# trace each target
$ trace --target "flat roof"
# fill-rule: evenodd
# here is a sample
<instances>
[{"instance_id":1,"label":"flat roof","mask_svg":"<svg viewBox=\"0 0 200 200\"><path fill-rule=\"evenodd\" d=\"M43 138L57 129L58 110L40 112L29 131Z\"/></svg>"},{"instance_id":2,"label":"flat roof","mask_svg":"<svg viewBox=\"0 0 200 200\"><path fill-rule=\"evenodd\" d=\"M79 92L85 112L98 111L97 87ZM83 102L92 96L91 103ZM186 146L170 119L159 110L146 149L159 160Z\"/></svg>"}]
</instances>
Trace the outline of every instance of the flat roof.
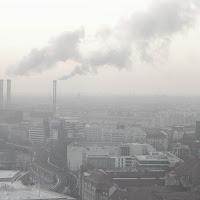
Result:
<instances>
[{"instance_id":1,"label":"flat roof","mask_svg":"<svg viewBox=\"0 0 200 200\"><path fill-rule=\"evenodd\" d=\"M164 156L160 156L148 155L143 155L141 156L135 156L137 160L141 160L146 161L144 160L152 161L156 161L160 160L165 161L163 160L168 161L168 159L165 155L165 158Z\"/></svg>"},{"instance_id":2,"label":"flat roof","mask_svg":"<svg viewBox=\"0 0 200 200\"><path fill-rule=\"evenodd\" d=\"M96 148L101 147L119 147L121 144L121 142L75 142L67 146L73 147L71 146L76 147L88 147L86 148L91 147L98 147Z\"/></svg>"},{"instance_id":3,"label":"flat roof","mask_svg":"<svg viewBox=\"0 0 200 200\"><path fill-rule=\"evenodd\" d=\"M67 196L53 192L50 191L40 190L37 188L28 188L30 187L24 188L14 188L11 186L6 185L0 187L0 195L1 199L18 200L75 200L75 198Z\"/></svg>"},{"instance_id":4,"label":"flat roof","mask_svg":"<svg viewBox=\"0 0 200 200\"><path fill-rule=\"evenodd\" d=\"M156 180L157 179L164 180L164 178L151 177L149 178L139 178L135 177L137 178L113 178L113 180Z\"/></svg>"},{"instance_id":5,"label":"flat roof","mask_svg":"<svg viewBox=\"0 0 200 200\"><path fill-rule=\"evenodd\" d=\"M11 178L12 178L20 171L14 171L4 170L0 170L0 179Z\"/></svg>"}]
</instances>

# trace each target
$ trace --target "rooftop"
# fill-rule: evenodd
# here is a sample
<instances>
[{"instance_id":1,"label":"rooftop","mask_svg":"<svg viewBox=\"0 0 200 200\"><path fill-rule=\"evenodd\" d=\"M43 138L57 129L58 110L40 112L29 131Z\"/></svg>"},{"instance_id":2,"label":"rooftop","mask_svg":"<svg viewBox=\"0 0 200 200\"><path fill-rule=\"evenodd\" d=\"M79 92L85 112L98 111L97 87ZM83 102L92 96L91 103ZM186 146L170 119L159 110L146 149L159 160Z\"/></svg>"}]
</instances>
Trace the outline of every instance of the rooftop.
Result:
<instances>
[{"instance_id":1,"label":"rooftop","mask_svg":"<svg viewBox=\"0 0 200 200\"><path fill-rule=\"evenodd\" d=\"M91 182L96 185L100 188L104 189L102 188L109 189L112 185L112 180L110 180L106 173L102 170L97 169L93 170L90 174L91 175L87 175L85 180Z\"/></svg>"},{"instance_id":2,"label":"rooftop","mask_svg":"<svg viewBox=\"0 0 200 200\"><path fill-rule=\"evenodd\" d=\"M111 195L110 200L130 200L134 199L141 200L151 200L149 199L156 200L199 200L200 198L200 193L196 192L188 191L178 191L180 190L174 191L173 188L169 189L165 187L153 186L155 187L146 187L142 188L138 187L134 188L129 188L128 191L121 190L117 190Z\"/></svg>"},{"instance_id":3,"label":"rooftop","mask_svg":"<svg viewBox=\"0 0 200 200\"><path fill-rule=\"evenodd\" d=\"M150 155L146 155L136 156L137 160L172 160L176 161L174 160L180 160L181 162L181 159L180 159L173 154L167 151L162 151L164 152L150 152Z\"/></svg>"},{"instance_id":4,"label":"rooftop","mask_svg":"<svg viewBox=\"0 0 200 200\"><path fill-rule=\"evenodd\" d=\"M139 160L143 161L148 160L154 161L157 160L167 160L168 162L168 159L166 155L142 155L140 156L136 156L136 159Z\"/></svg>"},{"instance_id":5,"label":"rooftop","mask_svg":"<svg viewBox=\"0 0 200 200\"><path fill-rule=\"evenodd\" d=\"M119 147L121 143L119 142L111 142L113 143L109 142L75 142L67 146L73 147L71 146L76 147L86 147L84 148L95 147L93 148L97 147L95 148L104 147Z\"/></svg>"},{"instance_id":6,"label":"rooftop","mask_svg":"<svg viewBox=\"0 0 200 200\"><path fill-rule=\"evenodd\" d=\"M200 185L200 159L198 158L196 159L190 159L186 161L180 165L176 168L174 169L175 175L176 180L184 182L186 184L190 184L194 186L196 186Z\"/></svg>"},{"instance_id":7,"label":"rooftop","mask_svg":"<svg viewBox=\"0 0 200 200\"><path fill-rule=\"evenodd\" d=\"M12 178L18 173L20 172L18 171L12 171L4 170L0 170L0 179Z\"/></svg>"},{"instance_id":8,"label":"rooftop","mask_svg":"<svg viewBox=\"0 0 200 200\"><path fill-rule=\"evenodd\" d=\"M1 199L18 200L75 200L75 198L67 196L52 192L43 190L39 190L39 189L26 187L20 188L15 188L10 185L6 185L6 184L0 186L0 195Z\"/></svg>"}]
</instances>

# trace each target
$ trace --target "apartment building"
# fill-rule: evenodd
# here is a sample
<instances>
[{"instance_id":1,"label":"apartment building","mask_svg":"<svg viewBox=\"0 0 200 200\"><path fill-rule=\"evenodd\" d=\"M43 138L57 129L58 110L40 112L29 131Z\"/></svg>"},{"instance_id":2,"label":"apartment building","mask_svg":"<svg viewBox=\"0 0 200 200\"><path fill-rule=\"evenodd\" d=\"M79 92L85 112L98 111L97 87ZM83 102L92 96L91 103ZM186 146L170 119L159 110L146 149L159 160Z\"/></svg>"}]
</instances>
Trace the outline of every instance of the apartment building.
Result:
<instances>
[{"instance_id":1,"label":"apartment building","mask_svg":"<svg viewBox=\"0 0 200 200\"><path fill-rule=\"evenodd\" d=\"M153 146L157 151L167 151L168 149L168 134L164 131L161 129L146 129L146 142Z\"/></svg>"},{"instance_id":2,"label":"apartment building","mask_svg":"<svg viewBox=\"0 0 200 200\"><path fill-rule=\"evenodd\" d=\"M91 141L114 142L144 142L146 139L146 134L141 128L137 127L131 127L123 125L116 123L100 124L94 123L96 124L86 124L84 133L87 140L87 141Z\"/></svg>"},{"instance_id":3,"label":"apartment building","mask_svg":"<svg viewBox=\"0 0 200 200\"><path fill-rule=\"evenodd\" d=\"M85 171L81 184L81 188L82 200L108 200L111 195L115 192L116 188L115 186L104 171L102 170L95 169L90 174L86 172Z\"/></svg>"},{"instance_id":4,"label":"apartment building","mask_svg":"<svg viewBox=\"0 0 200 200\"><path fill-rule=\"evenodd\" d=\"M98 141L102 141L102 125L95 123L93 124L86 124L85 127L84 131L84 135L87 140L88 141L92 141L96 142Z\"/></svg>"},{"instance_id":5,"label":"apartment building","mask_svg":"<svg viewBox=\"0 0 200 200\"><path fill-rule=\"evenodd\" d=\"M43 142L45 141L45 137L43 125L39 124L35 125L37 124L33 125L33 123L28 129L28 141L32 143L39 142Z\"/></svg>"}]
</instances>

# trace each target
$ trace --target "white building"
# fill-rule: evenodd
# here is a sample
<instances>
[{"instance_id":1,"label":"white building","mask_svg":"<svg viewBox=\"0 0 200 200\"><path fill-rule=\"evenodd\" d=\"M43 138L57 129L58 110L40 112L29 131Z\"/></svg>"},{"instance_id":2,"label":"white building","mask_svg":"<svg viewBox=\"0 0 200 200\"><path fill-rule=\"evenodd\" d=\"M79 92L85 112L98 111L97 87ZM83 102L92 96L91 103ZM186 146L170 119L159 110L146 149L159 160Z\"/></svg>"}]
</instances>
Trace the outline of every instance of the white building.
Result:
<instances>
[{"instance_id":1,"label":"white building","mask_svg":"<svg viewBox=\"0 0 200 200\"><path fill-rule=\"evenodd\" d=\"M12 182L20 175L20 171L12 171L4 170L0 170L0 182Z\"/></svg>"},{"instance_id":2,"label":"white building","mask_svg":"<svg viewBox=\"0 0 200 200\"><path fill-rule=\"evenodd\" d=\"M108 142L144 142L146 139L146 134L141 128L137 127L131 127L123 125L120 126L119 124L115 123L100 124L94 123L96 124L86 124L84 133L85 137L88 141L94 141L99 142L97 141Z\"/></svg>"},{"instance_id":3,"label":"white building","mask_svg":"<svg viewBox=\"0 0 200 200\"><path fill-rule=\"evenodd\" d=\"M31 142L44 142L44 138L45 138L43 125L39 125L40 124L36 125L31 125L28 129L28 140Z\"/></svg>"},{"instance_id":4,"label":"white building","mask_svg":"<svg viewBox=\"0 0 200 200\"><path fill-rule=\"evenodd\" d=\"M126 128L122 129L118 128L110 128L104 127L102 130L102 141L107 142L144 142L146 139L146 133L139 128L138 127Z\"/></svg>"},{"instance_id":5,"label":"white building","mask_svg":"<svg viewBox=\"0 0 200 200\"><path fill-rule=\"evenodd\" d=\"M135 160L135 156L147 155L148 154L151 152L155 152L157 150L150 145L151 144L143 143L128 143L126 144L122 144L119 148L119 152L120 156L116 157L115 158L115 168L127 168L134 167Z\"/></svg>"},{"instance_id":6,"label":"white building","mask_svg":"<svg viewBox=\"0 0 200 200\"><path fill-rule=\"evenodd\" d=\"M86 124L85 128L84 133L85 136L88 141L102 141L102 126L100 124L94 123L96 124Z\"/></svg>"},{"instance_id":7,"label":"white building","mask_svg":"<svg viewBox=\"0 0 200 200\"><path fill-rule=\"evenodd\" d=\"M102 161L104 156L105 157L115 158L115 167L129 167L133 165L132 160L134 156L139 155L145 155L149 153L151 151L155 151L155 150L151 145L147 144L134 143L124 144L120 146L120 142L115 145L108 144L104 143L101 147L99 142L99 146L94 144L95 143L89 143L85 145L77 144L72 144L68 145L67 152L67 156L68 168L71 170L78 170L82 164L86 164L87 158L93 156L93 160L95 163L102 159ZM124 150L124 147L128 149L128 154L124 154L122 151ZM120 165L118 165L118 161L120 158ZM109 159L104 159L104 160L108 160ZM130 162L131 159L131 164Z\"/></svg>"},{"instance_id":8,"label":"white building","mask_svg":"<svg viewBox=\"0 0 200 200\"><path fill-rule=\"evenodd\" d=\"M130 168L134 166L134 158L131 156L118 156L120 157L115 157L115 168Z\"/></svg>"},{"instance_id":9,"label":"white building","mask_svg":"<svg viewBox=\"0 0 200 200\"><path fill-rule=\"evenodd\" d=\"M130 156L145 155L149 154L149 152L153 152L157 150L150 145L151 144L143 143L130 143L128 144L130 148Z\"/></svg>"},{"instance_id":10,"label":"white building","mask_svg":"<svg viewBox=\"0 0 200 200\"><path fill-rule=\"evenodd\" d=\"M79 169L82 164L85 164L86 160L87 162L87 157L90 155L112 156L118 156L119 154L119 147L113 146L98 147L96 146L85 147L81 146L76 146L72 144L67 146L67 158L68 168L73 171L73 170L75 171Z\"/></svg>"},{"instance_id":11,"label":"white building","mask_svg":"<svg viewBox=\"0 0 200 200\"><path fill-rule=\"evenodd\" d=\"M135 163L138 168L150 170L165 170L168 168L173 167L177 164L183 162L182 160L177 157L173 154L169 152L151 152L150 155L146 155L138 156L135 157Z\"/></svg>"},{"instance_id":12,"label":"white building","mask_svg":"<svg viewBox=\"0 0 200 200\"><path fill-rule=\"evenodd\" d=\"M5 184L0 185L1 188L0 193L0 199L15 200L17 199L22 200L62 200L76 200L75 198L65 195L57 193L50 191L44 190L40 188L33 187L29 187L21 186L22 185L18 182L10 184Z\"/></svg>"},{"instance_id":13,"label":"white building","mask_svg":"<svg viewBox=\"0 0 200 200\"><path fill-rule=\"evenodd\" d=\"M53 140L58 140L58 130L56 129L51 129L50 135L50 139Z\"/></svg>"}]
</instances>

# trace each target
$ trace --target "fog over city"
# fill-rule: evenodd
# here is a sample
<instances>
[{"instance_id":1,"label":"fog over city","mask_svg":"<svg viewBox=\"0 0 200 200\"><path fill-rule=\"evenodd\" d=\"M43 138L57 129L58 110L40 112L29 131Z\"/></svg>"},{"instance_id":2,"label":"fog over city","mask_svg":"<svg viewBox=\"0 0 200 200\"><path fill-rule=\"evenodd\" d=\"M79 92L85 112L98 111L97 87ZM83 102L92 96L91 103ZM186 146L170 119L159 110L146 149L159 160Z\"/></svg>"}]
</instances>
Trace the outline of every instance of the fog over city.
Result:
<instances>
[{"instance_id":1,"label":"fog over city","mask_svg":"<svg viewBox=\"0 0 200 200\"><path fill-rule=\"evenodd\" d=\"M199 77L200 71L200 0L104 0L98 1L86 0L82 1L78 0L33 0L1 0L0 5L0 56L0 199L19 200L151 200L200 200L200 81Z\"/></svg>"}]
</instances>

